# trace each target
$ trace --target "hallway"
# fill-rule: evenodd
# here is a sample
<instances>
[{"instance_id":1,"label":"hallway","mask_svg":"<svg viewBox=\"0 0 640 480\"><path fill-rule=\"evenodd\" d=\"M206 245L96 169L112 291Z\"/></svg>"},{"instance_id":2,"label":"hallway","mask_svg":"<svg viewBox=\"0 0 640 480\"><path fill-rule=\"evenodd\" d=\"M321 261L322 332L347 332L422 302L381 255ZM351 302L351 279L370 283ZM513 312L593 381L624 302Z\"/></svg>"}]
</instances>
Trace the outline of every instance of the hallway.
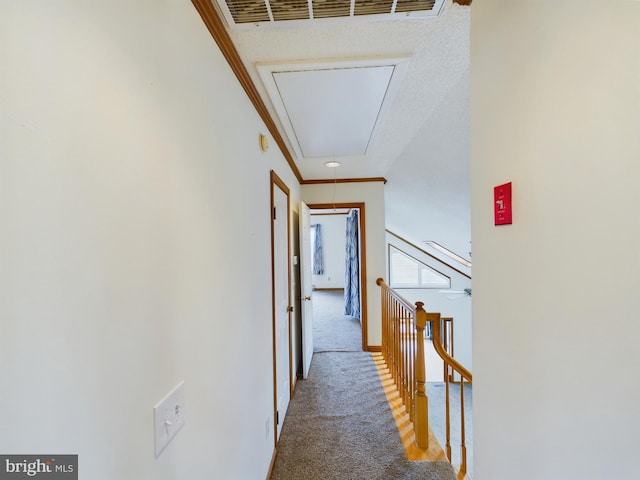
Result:
<instances>
[{"instance_id":1,"label":"hallway","mask_svg":"<svg viewBox=\"0 0 640 480\"><path fill-rule=\"evenodd\" d=\"M341 313L342 291L314 291L314 355L308 380L299 380L287 413L277 448L278 452L271 480L304 480L414 479L451 480L455 478L451 466L445 462L411 462L407 460L396 426L381 385L377 371L370 353L361 351L360 322Z\"/></svg>"}]
</instances>

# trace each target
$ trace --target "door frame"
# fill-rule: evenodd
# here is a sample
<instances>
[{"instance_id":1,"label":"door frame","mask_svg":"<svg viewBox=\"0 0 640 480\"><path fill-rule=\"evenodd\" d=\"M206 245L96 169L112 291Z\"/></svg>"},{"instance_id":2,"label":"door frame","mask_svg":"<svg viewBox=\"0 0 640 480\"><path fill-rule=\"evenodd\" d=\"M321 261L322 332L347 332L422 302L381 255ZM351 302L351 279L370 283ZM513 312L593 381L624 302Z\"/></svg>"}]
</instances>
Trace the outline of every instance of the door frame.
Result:
<instances>
[{"instance_id":1,"label":"door frame","mask_svg":"<svg viewBox=\"0 0 640 480\"><path fill-rule=\"evenodd\" d=\"M359 220L360 268L359 274L360 280L361 323L362 337L362 347L363 351L374 351L369 347L368 336L367 296L366 271L366 253L365 202L346 202L342 203L322 203L307 204L311 210L318 209L349 208L356 208L360 210Z\"/></svg>"},{"instance_id":2,"label":"door frame","mask_svg":"<svg viewBox=\"0 0 640 480\"><path fill-rule=\"evenodd\" d=\"M275 259L275 234L274 215L275 201L274 196L275 188L279 188L286 196L287 200L287 276L288 280L287 291L287 295L289 310L287 317L288 327L289 385L290 390L289 394L291 399L293 392L293 365L292 330L291 325L292 313L291 290L292 281L291 248L291 216L290 191L288 187L272 169L270 175L270 213L271 235L271 269L272 291L272 331L273 363L273 422L274 448L277 444L278 438L278 426L279 422L284 420L284 411L280 419L278 412L277 344L276 343L276 320Z\"/></svg>"}]
</instances>

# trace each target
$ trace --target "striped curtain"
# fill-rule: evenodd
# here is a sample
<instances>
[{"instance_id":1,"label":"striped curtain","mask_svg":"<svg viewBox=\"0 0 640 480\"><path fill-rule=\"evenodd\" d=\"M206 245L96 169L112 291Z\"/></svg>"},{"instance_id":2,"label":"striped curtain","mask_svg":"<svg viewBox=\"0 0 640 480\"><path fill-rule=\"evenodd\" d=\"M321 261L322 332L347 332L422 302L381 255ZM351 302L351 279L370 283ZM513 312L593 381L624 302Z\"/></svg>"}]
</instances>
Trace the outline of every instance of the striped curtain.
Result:
<instances>
[{"instance_id":1,"label":"striped curtain","mask_svg":"<svg viewBox=\"0 0 640 480\"><path fill-rule=\"evenodd\" d=\"M346 249L345 272L345 286L344 290L345 310L345 314L360 319L360 297L359 274L359 230L358 211L354 209L350 213L346 221Z\"/></svg>"},{"instance_id":2,"label":"striped curtain","mask_svg":"<svg viewBox=\"0 0 640 480\"><path fill-rule=\"evenodd\" d=\"M313 255L313 269L312 273L315 275L324 275L324 264L323 249L321 233L321 225L317 223L314 227L315 232L314 236Z\"/></svg>"}]
</instances>

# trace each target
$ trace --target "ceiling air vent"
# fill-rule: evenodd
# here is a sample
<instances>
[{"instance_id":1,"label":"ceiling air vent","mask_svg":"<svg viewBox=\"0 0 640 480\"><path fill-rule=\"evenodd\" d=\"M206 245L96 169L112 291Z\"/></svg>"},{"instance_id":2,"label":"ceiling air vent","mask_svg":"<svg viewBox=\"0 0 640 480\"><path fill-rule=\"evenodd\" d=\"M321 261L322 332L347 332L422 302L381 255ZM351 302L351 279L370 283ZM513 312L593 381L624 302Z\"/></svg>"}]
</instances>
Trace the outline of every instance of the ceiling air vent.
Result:
<instances>
[{"instance_id":1,"label":"ceiling air vent","mask_svg":"<svg viewBox=\"0 0 640 480\"><path fill-rule=\"evenodd\" d=\"M376 1L374 2L370 1L360 0L354 2L354 15L365 15L384 14L388 14L393 12L393 7L394 1L391 0L387 1Z\"/></svg>"},{"instance_id":2,"label":"ceiling air vent","mask_svg":"<svg viewBox=\"0 0 640 480\"><path fill-rule=\"evenodd\" d=\"M275 21L281 21L294 20L309 19L309 9L307 0L267 0L265 3L270 6L274 22Z\"/></svg>"},{"instance_id":3,"label":"ceiling air vent","mask_svg":"<svg viewBox=\"0 0 640 480\"><path fill-rule=\"evenodd\" d=\"M381 19L408 18L437 16L445 0L382 0L378 1L364 0L217 0L219 6L230 24L235 26L261 24L274 24L285 21L308 21L328 19L351 19L373 15Z\"/></svg>"},{"instance_id":4,"label":"ceiling air vent","mask_svg":"<svg viewBox=\"0 0 640 480\"><path fill-rule=\"evenodd\" d=\"M435 6L436 0L398 0L396 7L396 12L408 12L424 10L431 10Z\"/></svg>"},{"instance_id":5,"label":"ceiling air vent","mask_svg":"<svg viewBox=\"0 0 640 480\"><path fill-rule=\"evenodd\" d=\"M226 4L231 15L235 23L253 23L269 21L269 14L267 10L267 6L264 1L244 0L228 0Z\"/></svg>"},{"instance_id":6,"label":"ceiling air vent","mask_svg":"<svg viewBox=\"0 0 640 480\"><path fill-rule=\"evenodd\" d=\"M314 18L325 18L346 17L350 16L351 8L351 2L343 0L329 0L325 1L319 0L313 0L312 5L313 14Z\"/></svg>"}]
</instances>

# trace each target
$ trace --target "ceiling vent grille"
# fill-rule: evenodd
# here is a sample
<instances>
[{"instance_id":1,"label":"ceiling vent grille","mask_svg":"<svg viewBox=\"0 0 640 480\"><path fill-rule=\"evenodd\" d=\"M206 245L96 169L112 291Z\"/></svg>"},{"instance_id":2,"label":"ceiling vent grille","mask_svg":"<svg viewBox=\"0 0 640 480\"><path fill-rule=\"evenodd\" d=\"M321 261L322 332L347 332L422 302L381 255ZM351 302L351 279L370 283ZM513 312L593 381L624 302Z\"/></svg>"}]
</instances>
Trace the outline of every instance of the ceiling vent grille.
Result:
<instances>
[{"instance_id":1,"label":"ceiling vent grille","mask_svg":"<svg viewBox=\"0 0 640 480\"><path fill-rule=\"evenodd\" d=\"M267 21L269 20L269 16L266 3L262 1L244 0L228 0L226 4L232 17L236 23L251 23Z\"/></svg>"},{"instance_id":2,"label":"ceiling vent grille","mask_svg":"<svg viewBox=\"0 0 640 480\"><path fill-rule=\"evenodd\" d=\"M266 3L270 5L274 21L298 20L303 19L309 19L309 8L307 0L267 0Z\"/></svg>"},{"instance_id":3,"label":"ceiling vent grille","mask_svg":"<svg viewBox=\"0 0 640 480\"><path fill-rule=\"evenodd\" d=\"M313 0L312 5L314 18L325 18L346 17L350 16L351 10L351 2L343 0Z\"/></svg>"},{"instance_id":4,"label":"ceiling vent grille","mask_svg":"<svg viewBox=\"0 0 640 480\"><path fill-rule=\"evenodd\" d=\"M404 18L434 16L438 14L445 0L381 0L377 1L365 0L217 0L225 16L229 21L231 25L240 25L270 23L285 21L311 21L309 20L354 18L368 15L374 15L384 18Z\"/></svg>"},{"instance_id":5,"label":"ceiling vent grille","mask_svg":"<svg viewBox=\"0 0 640 480\"><path fill-rule=\"evenodd\" d=\"M431 10L435 4L435 0L398 0L396 7L396 12L408 12L426 10Z\"/></svg>"},{"instance_id":6,"label":"ceiling vent grille","mask_svg":"<svg viewBox=\"0 0 640 480\"><path fill-rule=\"evenodd\" d=\"M386 1L376 1L356 0L354 7L354 15L363 15L386 14L393 13L393 7L394 1L390 0Z\"/></svg>"}]
</instances>

